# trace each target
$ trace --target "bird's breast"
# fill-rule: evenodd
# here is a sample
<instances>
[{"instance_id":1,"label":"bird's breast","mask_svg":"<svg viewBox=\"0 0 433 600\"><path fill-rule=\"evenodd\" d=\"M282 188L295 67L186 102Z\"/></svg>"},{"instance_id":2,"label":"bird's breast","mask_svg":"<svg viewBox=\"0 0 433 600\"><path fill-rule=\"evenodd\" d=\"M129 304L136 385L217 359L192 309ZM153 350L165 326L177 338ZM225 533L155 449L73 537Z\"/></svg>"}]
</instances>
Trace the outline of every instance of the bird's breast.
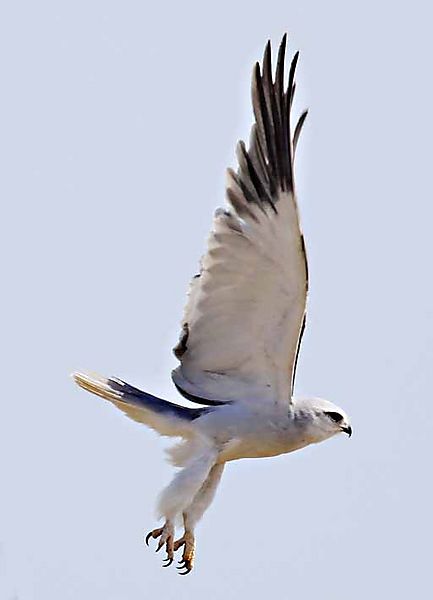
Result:
<instances>
[{"instance_id":1,"label":"bird's breast","mask_svg":"<svg viewBox=\"0 0 433 600\"><path fill-rule=\"evenodd\" d=\"M306 433L305 429L299 426L288 417L245 414L239 419L236 413L221 415L217 415L207 423L207 434L212 436L213 440L220 448L219 460L223 462L245 458L253 458L270 457L294 451L306 446L314 441Z\"/></svg>"},{"instance_id":2,"label":"bird's breast","mask_svg":"<svg viewBox=\"0 0 433 600\"><path fill-rule=\"evenodd\" d=\"M262 458L275 456L292 452L300 449L313 442L305 438L293 439L289 440L281 438L267 437L264 436L253 439L247 437L241 438L235 438L225 443L219 456L220 461L224 462L246 458Z\"/></svg>"}]
</instances>

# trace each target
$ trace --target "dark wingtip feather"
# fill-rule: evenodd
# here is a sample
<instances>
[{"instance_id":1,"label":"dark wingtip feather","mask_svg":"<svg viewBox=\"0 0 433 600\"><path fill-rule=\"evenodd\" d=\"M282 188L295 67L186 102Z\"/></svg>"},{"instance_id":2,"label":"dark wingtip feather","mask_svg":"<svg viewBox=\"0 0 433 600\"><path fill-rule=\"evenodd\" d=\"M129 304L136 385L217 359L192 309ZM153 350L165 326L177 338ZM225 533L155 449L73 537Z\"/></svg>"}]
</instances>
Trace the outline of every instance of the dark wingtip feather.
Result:
<instances>
[{"instance_id":1,"label":"dark wingtip feather","mask_svg":"<svg viewBox=\"0 0 433 600\"><path fill-rule=\"evenodd\" d=\"M279 48L277 60L276 74L275 78L277 95L280 99L284 91L284 74L285 54L286 46L287 34L284 34L281 42Z\"/></svg>"},{"instance_id":2,"label":"dark wingtip feather","mask_svg":"<svg viewBox=\"0 0 433 600\"><path fill-rule=\"evenodd\" d=\"M293 153L295 153L299 137L303 126L305 121L308 114L308 109L306 109L301 115L299 118L294 131L293 140Z\"/></svg>"},{"instance_id":3,"label":"dark wingtip feather","mask_svg":"<svg viewBox=\"0 0 433 600\"><path fill-rule=\"evenodd\" d=\"M267 84L272 85L272 68L271 47L271 43L269 39L266 45L263 57L263 76Z\"/></svg>"},{"instance_id":4,"label":"dark wingtip feather","mask_svg":"<svg viewBox=\"0 0 433 600\"><path fill-rule=\"evenodd\" d=\"M288 88L287 92L289 97L289 109L290 111L292 100L293 100L294 90L294 81L295 73L299 57L299 51L297 51L293 57L290 67L289 74Z\"/></svg>"},{"instance_id":5,"label":"dark wingtip feather","mask_svg":"<svg viewBox=\"0 0 433 600\"><path fill-rule=\"evenodd\" d=\"M280 42L274 77L273 78L271 40L266 41L262 64L256 62L253 69L252 86L252 98L255 121L248 151L242 145L238 149L239 169L236 176L236 184L242 191L247 201L257 203L264 209L264 202L275 210L279 191L294 191L293 172L293 160L294 152L306 114L302 114L295 128L292 138L290 116L295 88L294 78L300 51L295 53L290 64L287 87L284 86L284 77L287 34L284 34Z\"/></svg>"}]
</instances>

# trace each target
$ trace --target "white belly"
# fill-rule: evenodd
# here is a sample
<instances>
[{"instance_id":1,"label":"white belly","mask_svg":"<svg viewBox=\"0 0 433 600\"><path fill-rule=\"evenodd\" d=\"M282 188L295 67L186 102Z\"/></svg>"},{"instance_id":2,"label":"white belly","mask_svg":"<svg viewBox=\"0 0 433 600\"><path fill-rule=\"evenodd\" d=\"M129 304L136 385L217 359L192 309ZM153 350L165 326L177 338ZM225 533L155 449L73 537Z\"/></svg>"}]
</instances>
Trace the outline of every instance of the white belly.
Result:
<instances>
[{"instance_id":1,"label":"white belly","mask_svg":"<svg viewBox=\"0 0 433 600\"><path fill-rule=\"evenodd\" d=\"M315 441L304 428L296 427L292 418L287 414L265 414L234 405L218 409L206 416L200 424L200 428L203 434L214 442L221 450L217 461L222 462L236 460L242 458L252 458L269 457L291 452L304 447Z\"/></svg>"},{"instance_id":2,"label":"white belly","mask_svg":"<svg viewBox=\"0 0 433 600\"><path fill-rule=\"evenodd\" d=\"M309 445L312 441L302 440L298 440L292 442L282 439L266 439L254 440L247 438L235 438L225 444L219 456L219 462L225 462L245 458L259 458L276 456L282 454L289 453Z\"/></svg>"}]
</instances>

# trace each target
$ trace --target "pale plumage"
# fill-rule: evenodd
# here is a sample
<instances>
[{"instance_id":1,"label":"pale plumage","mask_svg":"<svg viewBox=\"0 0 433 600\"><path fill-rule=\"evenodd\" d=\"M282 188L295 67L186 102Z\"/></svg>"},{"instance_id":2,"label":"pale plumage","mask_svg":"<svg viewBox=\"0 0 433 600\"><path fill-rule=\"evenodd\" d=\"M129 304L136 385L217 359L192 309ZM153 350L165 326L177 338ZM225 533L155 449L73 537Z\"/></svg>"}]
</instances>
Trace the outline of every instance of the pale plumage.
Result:
<instances>
[{"instance_id":1,"label":"pale plumage","mask_svg":"<svg viewBox=\"0 0 433 600\"><path fill-rule=\"evenodd\" d=\"M182 568L186 574L192 569L194 558L194 528L213 498L226 462L246 457L265 457L290 452L328 438L342 431L352 434L347 414L334 405L321 399L293 400L293 388L298 353L304 327L308 282L307 262L295 194L293 156L306 113L302 114L292 133L290 116L295 88L294 76L298 55L294 57L289 70L288 85L284 88L284 63L286 40L285 35L279 49L274 81L272 75L270 42L266 47L262 69L256 64L253 75L252 94L255 119L248 150L241 141L237 147L238 171L228 170L226 194L228 207L217 211L200 272L191 283L179 341L174 351L181 364L171 373L177 389L187 398L201 405L198 409L185 408L143 392L116 378L106 378L78 373L73 376L80 386L109 400L135 421L148 425L163 435L183 438L181 442L169 451L170 462L182 468L161 495L157 509L165 521L164 526L150 532L145 540L158 539L158 549L166 546L168 567L176 550L183 546ZM183 516L185 532L179 540L174 541L174 523L179 516Z\"/></svg>"},{"instance_id":2,"label":"pale plumage","mask_svg":"<svg viewBox=\"0 0 433 600\"><path fill-rule=\"evenodd\" d=\"M295 196L293 172L293 146L290 125L290 112L294 91L294 73L298 55L293 59L286 93L283 86L285 46L285 37L280 45L274 85L272 79L270 42L265 49L262 76L258 63L254 69L252 87L253 106L256 122L252 129L249 151L241 141L237 149L239 166L237 174L229 168L227 179L228 210L217 210L200 274L193 279L185 312L181 338L175 351L182 364L172 373L175 384L188 395L215 401L243 400L286 404L291 397L297 350L306 306L307 284L307 264ZM305 111L295 128L297 140L306 115Z\"/></svg>"}]
</instances>

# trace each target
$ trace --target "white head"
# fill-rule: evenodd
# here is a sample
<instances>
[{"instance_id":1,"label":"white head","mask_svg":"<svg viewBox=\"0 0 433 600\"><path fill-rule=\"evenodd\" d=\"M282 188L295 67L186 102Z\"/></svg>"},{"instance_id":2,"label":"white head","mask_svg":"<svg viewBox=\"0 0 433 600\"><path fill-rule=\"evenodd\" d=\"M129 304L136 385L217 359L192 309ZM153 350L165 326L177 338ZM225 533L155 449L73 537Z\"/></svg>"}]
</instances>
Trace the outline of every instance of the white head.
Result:
<instances>
[{"instance_id":1,"label":"white head","mask_svg":"<svg viewBox=\"0 0 433 600\"><path fill-rule=\"evenodd\" d=\"M317 442L324 440L338 433L345 433L350 437L352 434L352 430L349 417L341 408L326 400L319 398L312 398L308 399L296 399L294 402L295 415L302 419L305 418L311 433Z\"/></svg>"}]
</instances>

